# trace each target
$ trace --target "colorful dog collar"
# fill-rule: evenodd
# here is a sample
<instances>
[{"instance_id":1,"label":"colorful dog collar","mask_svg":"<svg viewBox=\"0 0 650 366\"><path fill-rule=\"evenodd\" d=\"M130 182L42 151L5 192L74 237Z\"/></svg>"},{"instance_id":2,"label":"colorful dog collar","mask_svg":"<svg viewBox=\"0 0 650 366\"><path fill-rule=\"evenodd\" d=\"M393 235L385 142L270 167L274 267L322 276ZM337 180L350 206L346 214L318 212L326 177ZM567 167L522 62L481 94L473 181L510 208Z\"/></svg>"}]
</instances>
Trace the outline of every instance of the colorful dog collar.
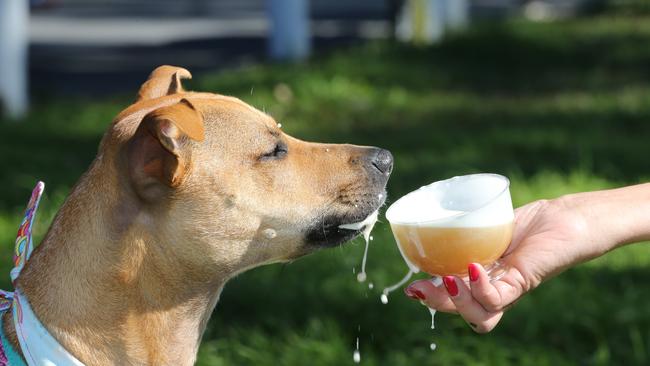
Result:
<instances>
[{"instance_id":1,"label":"colorful dog collar","mask_svg":"<svg viewBox=\"0 0 650 366\"><path fill-rule=\"evenodd\" d=\"M0 290L0 313L11 309L13 316L14 324L23 356L29 366L65 366L69 365L84 366L81 362L63 348L41 323L33 312L25 296L21 292L19 288L13 293ZM14 267L10 272L12 283L16 284L16 280L31 255L33 250L32 233L32 227L44 188L44 182L38 182L33 192L17 235L14 257ZM5 347L5 353L9 351Z\"/></svg>"}]
</instances>

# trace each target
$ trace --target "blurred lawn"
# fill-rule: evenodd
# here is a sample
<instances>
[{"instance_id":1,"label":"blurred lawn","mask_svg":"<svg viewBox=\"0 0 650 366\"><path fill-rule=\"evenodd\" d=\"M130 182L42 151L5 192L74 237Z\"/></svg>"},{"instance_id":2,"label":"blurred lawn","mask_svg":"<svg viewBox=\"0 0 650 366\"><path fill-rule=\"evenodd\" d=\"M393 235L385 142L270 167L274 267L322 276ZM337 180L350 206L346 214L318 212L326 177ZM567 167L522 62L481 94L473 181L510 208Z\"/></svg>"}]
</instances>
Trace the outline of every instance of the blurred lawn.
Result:
<instances>
[{"instance_id":1,"label":"blurred lawn","mask_svg":"<svg viewBox=\"0 0 650 366\"><path fill-rule=\"evenodd\" d=\"M602 17L538 25L521 21L478 26L433 48L415 48L378 43L332 54L305 64L261 66L197 77L188 88L235 95L274 116L287 132L303 139L374 145L390 149L395 157L395 169L388 188L391 200L428 182L459 174L488 171L511 176L513 199L517 205L570 192L604 188L650 180L650 18ZM246 273L228 284L207 331L200 352L199 365L350 365L356 337L360 337L362 365L648 365L650 358L650 248L642 245L629 246L591 263L572 269L521 300L491 335L476 335L456 316L439 315L435 332L429 329L429 313L420 305L398 294L385 306L378 301L381 288L399 279L405 270L387 225L381 222L374 230L368 268L374 291L355 281L352 268L359 266L363 249L362 240L285 265L273 265ZM8 272L12 242L28 193L38 177L49 185L36 232L41 235L68 191L93 158L100 136L113 117L132 98L121 96L97 102L54 98L38 103L25 123L0 122L0 273ZM0 280L0 287L9 287L7 275ZM434 353L428 349L432 340L439 345Z\"/></svg>"}]
</instances>

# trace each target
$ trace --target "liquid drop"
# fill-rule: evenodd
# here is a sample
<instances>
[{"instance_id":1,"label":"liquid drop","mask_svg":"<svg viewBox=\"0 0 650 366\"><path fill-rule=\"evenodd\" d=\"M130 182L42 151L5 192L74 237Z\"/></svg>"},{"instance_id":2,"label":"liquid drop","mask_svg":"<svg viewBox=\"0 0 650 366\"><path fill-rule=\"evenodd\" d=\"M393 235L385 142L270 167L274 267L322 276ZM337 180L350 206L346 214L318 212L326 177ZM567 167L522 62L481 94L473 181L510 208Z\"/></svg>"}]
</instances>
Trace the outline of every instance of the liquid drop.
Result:
<instances>
[{"instance_id":1,"label":"liquid drop","mask_svg":"<svg viewBox=\"0 0 650 366\"><path fill-rule=\"evenodd\" d=\"M427 307L431 315L431 329L435 329L435 318L436 310L432 309Z\"/></svg>"},{"instance_id":2,"label":"liquid drop","mask_svg":"<svg viewBox=\"0 0 650 366\"><path fill-rule=\"evenodd\" d=\"M360 351L359 350L359 339L357 336L356 341L356 348L354 352L353 353L353 361L356 363L360 363L361 359Z\"/></svg>"},{"instance_id":3,"label":"liquid drop","mask_svg":"<svg viewBox=\"0 0 650 366\"><path fill-rule=\"evenodd\" d=\"M368 285L368 287L371 291L374 287L374 285L371 281Z\"/></svg>"},{"instance_id":4,"label":"liquid drop","mask_svg":"<svg viewBox=\"0 0 650 366\"><path fill-rule=\"evenodd\" d=\"M277 236L277 232L274 229L268 228L264 230L263 231L263 235L268 239L272 239L276 237Z\"/></svg>"},{"instance_id":5,"label":"liquid drop","mask_svg":"<svg viewBox=\"0 0 650 366\"><path fill-rule=\"evenodd\" d=\"M357 281L360 282L364 282L367 278L367 276L365 272L361 272L357 274ZM364 270L362 267L362 271ZM365 259L365 254L364 257Z\"/></svg>"},{"instance_id":6,"label":"liquid drop","mask_svg":"<svg viewBox=\"0 0 650 366\"><path fill-rule=\"evenodd\" d=\"M414 272L409 269L409 270L405 276L397 283L391 286L385 288L382 292L380 299L383 304L387 304L388 302L388 295L392 292L399 288L403 285L411 278L414 273Z\"/></svg>"},{"instance_id":7,"label":"liquid drop","mask_svg":"<svg viewBox=\"0 0 650 366\"><path fill-rule=\"evenodd\" d=\"M438 346L434 343L431 343L430 346L431 351L435 351L437 347Z\"/></svg>"},{"instance_id":8,"label":"liquid drop","mask_svg":"<svg viewBox=\"0 0 650 366\"><path fill-rule=\"evenodd\" d=\"M442 278L438 276L433 276L430 281L436 287L438 287L442 285ZM436 310L427 307L431 315L431 329L435 329L435 318ZM422 304L426 306L424 303ZM432 343L434 346L436 345Z\"/></svg>"}]
</instances>

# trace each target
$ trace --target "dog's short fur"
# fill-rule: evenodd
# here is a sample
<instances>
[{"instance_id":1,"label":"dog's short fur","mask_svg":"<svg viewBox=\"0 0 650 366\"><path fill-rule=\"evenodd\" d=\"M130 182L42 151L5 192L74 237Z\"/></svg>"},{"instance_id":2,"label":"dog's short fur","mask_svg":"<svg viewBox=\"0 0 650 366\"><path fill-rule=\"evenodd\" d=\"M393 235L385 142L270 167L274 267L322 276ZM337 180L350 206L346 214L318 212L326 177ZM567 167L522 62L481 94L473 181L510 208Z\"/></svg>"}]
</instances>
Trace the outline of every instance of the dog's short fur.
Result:
<instances>
[{"instance_id":1,"label":"dog's short fur","mask_svg":"<svg viewBox=\"0 0 650 366\"><path fill-rule=\"evenodd\" d=\"M40 320L65 348L87 365L192 365L206 324L226 281L242 271L264 264L291 260L324 247L337 245L358 235L358 231L338 229L340 224L360 221L383 204L384 190L393 163L389 152L371 147L309 143L284 134L273 119L236 98L208 93L185 92L180 79L190 77L188 70L164 65L155 70L139 92L137 101L117 116L102 139L96 159L66 199L47 234L18 279L17 286L22 289ZM5 316L5 330L16 347L15 331L10 316Z\"/></svg>"}]
</instances>

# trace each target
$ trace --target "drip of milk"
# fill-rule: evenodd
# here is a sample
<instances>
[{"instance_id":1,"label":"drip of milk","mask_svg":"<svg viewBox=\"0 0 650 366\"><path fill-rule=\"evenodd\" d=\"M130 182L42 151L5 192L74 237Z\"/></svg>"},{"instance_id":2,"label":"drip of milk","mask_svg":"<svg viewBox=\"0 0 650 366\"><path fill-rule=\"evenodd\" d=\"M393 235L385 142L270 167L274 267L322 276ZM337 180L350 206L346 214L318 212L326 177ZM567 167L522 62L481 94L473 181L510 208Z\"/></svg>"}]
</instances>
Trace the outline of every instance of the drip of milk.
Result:
<instances>
[{"instance_id":1,"label":"drip of milk","mask_svg":"<svg viewBox=\"0 0 650 366\"><path fill-rule=\"evenodd\" d=\"M432 309L427 306L427 308L429 311L431 315L431 329L435 329L435 318L436 310ZM438 276L434 276L430 280L435 287L438 287L442 285L442 278ZM423 305L425 305L426 306L427 305L423 303ZM434 345L433 342L432 345Z\"/></svg>"},{"instance_id":2,"label":"drip of milk","mask_svg":"<svg viewBox=\"0 0 650 366\"><path fill-rule=\"evenodd\" d=\"M380 297L380 301L384 304L388 304L388 295L392 292L399 288L403 285L408 281L409 281L412 276L414 273L413 271L409 269L409 270L405 276L397 283L391 286L384 288Z\"/></svg>"},{"instance_id":3,"label":"drip of milk","mask_svg":"<svg viewBox=\"0 0 650 366\"><path fill-rule=\"evenodd\" d=\"M357 337L356 340L356 348L354 352L353 353L353 361L356 363L360 363L361 359L361 357L359 349L359 337Z\"/></svg>"},{"instance_id":4,"label":"drip of milk","mask_svg":"<svg viewBox=\"0 0 650 366\"><path fill-rule=\"evenodd\" d=\"M436 310L431 308L429 308L427 307L431 315L431 329L435 329L435 318Z\"/></svg>"},{"instance_id":5,"label":"drip of milk","mask_svg":"<svg viewBox=\"0 0 650 366\"><path fill-rule=\"evenodd\" d=\"M360 282L364 282L367 277L365 270L370 238L370 234L378 218L378 211L375 211L367 217L367 218L360 222L348 224L339 225L339 228L350 230L359 230L363 228L363 236L365 240L365 247L362 262L361 269L357 276L357 280Z\"/></svg>"}]
</instances>

